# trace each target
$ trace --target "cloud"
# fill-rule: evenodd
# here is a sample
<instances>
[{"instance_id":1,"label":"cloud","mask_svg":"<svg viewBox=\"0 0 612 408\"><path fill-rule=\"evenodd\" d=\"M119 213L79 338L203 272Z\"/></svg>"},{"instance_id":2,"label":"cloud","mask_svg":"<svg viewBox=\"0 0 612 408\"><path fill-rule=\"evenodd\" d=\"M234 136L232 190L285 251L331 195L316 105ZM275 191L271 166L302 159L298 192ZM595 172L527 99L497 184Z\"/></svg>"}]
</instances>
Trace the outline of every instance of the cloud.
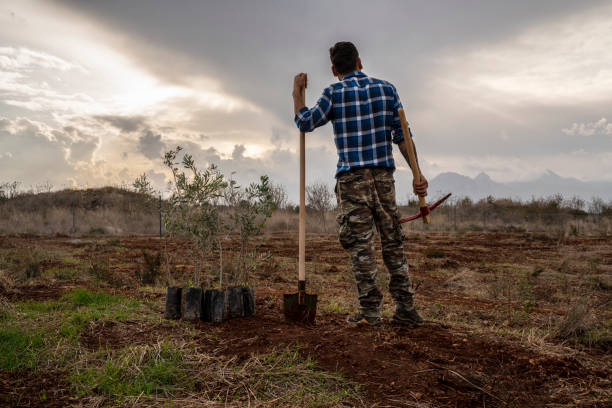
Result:
<instances>
[{"instance_id":1,"label":"cloud","mask_svg":"<svg viewBox=\"0 0 612 408\"><path fill-rule=\"evenodd\" d=\"M290 90L292 75L301 69L309 72L308 104L314 103L321 89L333 81L326 49L337 39L353 39L358 45L368 74L395 82L415 133L420 157L431 179L440 171L491 172L507 179L527 177L540 169L535 165L540 159L559 174L566 168L583 177L600 177L593 165L609 157L610 146L606 137L577 138L571 132L590 132L592 118L607 117L612 93L609 68L610 8L597 1L562 0L533 2L429 2L383 1L381 7L392 10L385 29L367 33L358 28L370 22L358 2L313 0L306 9L285 0L242 4L240 13L224 2L206 4L195 2L180 8L162 0L135 0L118 7L106 2L9 0L9 8L28 18L28 24L19 24L0 15L0 36L9 47L0 47L0 114L12 118L0 121L0 132L17 141L16 117L25 116L40 129L32 142L36 147L48 143L49 154L68 169L57 178L106 183L128 182L144 172L162 173L160 154L168 146L181 145L247 182L265 173L297 195L297 132L294 126ZM332 183L336 159L330 125L307 136L307 178ZM19 162L10 158L13 174L39 182L42 174L22 156ZM297 10L304 21L318 21L319 31L294 23ZM9 151L16 157L29 146L12 143ZM397 172L403 181L411 178L406 169ZM342 21L333 18L339 10L346 18Z\"/></svg>"},{"instance_id":2,"label":"cloud","mask_svg":"<svg viewBox=\"0 0 612 408\"><path fill-rule=\"evenodd\" d=\"M161 134L155 134L150 130L146 130L144 134L139 137L138 142L138 149L143 155L149 159L154 160L160 159L162 156L162 151L167 147L163 141L162 143L162 138Z\"/></svg>"},{"instance_id":3,"label":"cloud","mask_svg":"<svg viewBox=\"0 0 612 408\"><path fill-rule=\"evenodd\" d=\"M67 145L57 138L52 129L40 123L34 122L24 118L13 120L1 119L4 125L0 131L0 152L12 152L11 156L0 161L0 173L5 181L19 181L25 184L35 184L42 178L47 176L55 182L67 183L70 177L74 177L74 169L67 160L69 153L70 144Z\"/></svg>"},{"instance_id":4,"label":"cloud","mask_svg":"<svg viewBox=\"0 0 612 408\"><path fill-rule=\"evenodd\" d=\"M516 36L499 43L473 49L469 52L447 57L448 71L454 73L441 80L451 87L472 97L468 101L478 100L483 103L535 105L562 105L612 100L612 55L609 51L612 34L612 8L608 5L568 15L560 19L524 29Z\"/></svg>"},{"instance_id":5,"label":"cloud","mask_svg":"<svg viewBox=\"0 0 612 408\"><path fill-rule=\"evenodd\" d=\"M132 116L110 115L97 115L99 116L94 116L94 118L112 125L123 132L133 132L138 130L145 125L145 116Z\"/></svg>"},{"instance_id":6,"label":"cloud","mask_svg":"<svg viewBox=\"0 0 612 408\"><path fill-rule=\"evenodd\" d=\"M114 165L109 165L103 160L96 160L94 156L96 151L100 146L100 138L96 135L89 134L81 129L74 127L53 128L41 122L23 118L11 119L0 116L0 153L4 153L0 165L1 179L5 181L20 181L24 187L36 185L46 179L56 187L67 187L79 185L99 186L113 184L118 181Z\"/></svg>"},{"instance_id":7,"label":"cloud","mask_svg":"<svg viewBox=\"0 0 612 408\"><path fill-rule=\"evenodd\" d=\"M36 51L22 47L17 48L13 47L0 47L0 69L8 71L30 71L37 68L65 71L78 69L84 71L83 67L53 55L44 52Z\"/></svg>"},{"instance_id":8,"label":"cloud","mask_svg":"<svg viewBox=\"0 0 612 408\"><path fill-rule=\"evenodd\" d=\"M570 136L585 136L604 135L608 135L612 136L612 123L608 122L606 118L602 118L596 122L580 123L574 123L568 128L561 129L563 133Z\"/></svg>"}]
</instances>

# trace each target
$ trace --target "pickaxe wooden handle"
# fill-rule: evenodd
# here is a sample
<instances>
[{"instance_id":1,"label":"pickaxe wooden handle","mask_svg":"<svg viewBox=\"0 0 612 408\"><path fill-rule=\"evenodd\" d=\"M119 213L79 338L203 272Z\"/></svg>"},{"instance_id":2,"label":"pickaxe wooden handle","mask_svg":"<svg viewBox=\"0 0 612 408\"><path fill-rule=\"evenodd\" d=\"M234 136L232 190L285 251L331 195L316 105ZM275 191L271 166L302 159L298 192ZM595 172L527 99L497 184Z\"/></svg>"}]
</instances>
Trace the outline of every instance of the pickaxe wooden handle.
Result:
<instances>
[{"instance_id":1,"label":"pickaxe wooden handle","mask_svg":"<svg viewBox=\"0 0 612 408\"><path fill-rule=\"evenodd\" d=\"M411 140L412 136L402 107L398 110L403 134L406 141L407 148L408 150L409 162L413 175L413 180L418 183L421 179L421 175L415 153L414 146ZM423 223L430 224L430 219L429 214L430 210L425 200L424 196L418 195L419 200L420 214L423 218Z\"/></svg>"}]
</instances>

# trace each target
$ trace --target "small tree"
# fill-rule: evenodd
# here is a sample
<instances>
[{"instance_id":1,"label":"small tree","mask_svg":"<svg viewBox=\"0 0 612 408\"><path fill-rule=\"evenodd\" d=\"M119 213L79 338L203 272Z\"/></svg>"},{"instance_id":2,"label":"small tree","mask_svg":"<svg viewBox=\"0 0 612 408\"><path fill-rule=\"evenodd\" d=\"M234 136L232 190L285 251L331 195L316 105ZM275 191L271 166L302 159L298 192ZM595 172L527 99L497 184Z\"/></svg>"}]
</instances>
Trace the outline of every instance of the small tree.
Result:
<instances>
[{"instance_id":1,"label":"small tree","mask_svg":"<svg viewBox=\"0 0 612 408\"><path fill-rule=\"evenodd\" d=\"M161 206L162 206L161 199L161 192L153 188L153 187L146 173L142 173L141 175L136 178L132 184L133 191L140 195L142 201L137 203L147 209L152 209L156 207L156 201L160 212L162 211Z\"/></svg>"},{"instance_id":2,"label":"small tree","mask_svg":"<svg viewBox=\"0 0 612 408\"><path fill-rule=\"evenodd\" d=\"M592 197L591 201L589 204L589 212L594 215L601 215L602 212L605 207L605 203L601 198L597 197Z\"/></svg>"},{"instance_id":3,"label":"small tree","mask_svg":"<svg viewBox=\"0 0 612 408\"><path fill-rule=\"evenodd\" d=\"M285 188L282 184L278 184L270 183L270 187L272 199L274 205L274 209L278 209L281 210L287 207L288 200L288 196Z\"/></svg>"},{"instance_id":4,"label":"small tree","mask_svg":"<svg viewBox=\"0 0 612 408\"><path fill-rule=\"evenodd\" d=\"M324 230L326 230L326 222L325 218L326 212L330 211L333 207L332 200L332 193L326 184L318 182L306 187L306 204L318 213L323 223Z\"/></svg>"},{"instance_id":5,"label":"small tree","mask_svg":"<svg viewBox=\"0 0 612 408\"><path fill-rule=\"evenodd\" d=\"M19 187L21 183L17 181L7 182L0 183L0 200L6 200L10 199L15 198L19 195Z\"/></svg>"},{"instance_id":6,"label":"small tree","mask_svg":"<svg viewBox=\"0 0 612 408\"><path fill-rule=\"evenodd\" d=\"M241 245L240 248L238 266L238 276L234 276L234 280L241 283L247 283L249 277L250 267L247 263L249 256L249 249L252 237L260 233L265 226L266 220L271 216L275 205L272 188L268 176L260 176L260 183L251 183L246 189L242 189L235 180L230 179L224 197L227 204L230 208L230 219L232 220L233 228L239 232Z\"/></svg>"},{"instance_id":7,"label":"small tree","mask_svg":"<svg viewBox=\"0 0 612 408\"><path fill-rule=\"evenodd\" d=\"M132 184L132 186L135 192L142 195L146 197L151 197L155 195L157 191L153 187L146 174L147 173L143 173L136 178Z\"/></svg>"},{"instance_id":8,"label":"small tree","mask_svg":"<svg viewBox=\"0 0 612 408\"><path fill-rule=\"evenodd\" d=\"M168 201L168 210L164 213L165 229L172 234L186 235L192 239L194 244L194 280L196 284L200 284L200 269L207 253L212 250L220 227L220 220L216 200L223 195L223 191L228 185L223 176L213 164L204 170L200 170L196 167L193 157L188 154L184 154L181 164L187 173L178 167L177 156L182 149L179 145L176 149L166 152L164 156L164 164L171 170L173 178L171 182L172 193ZM197 262L201 258L202 262Z\"/></svg>"}]
</instances>

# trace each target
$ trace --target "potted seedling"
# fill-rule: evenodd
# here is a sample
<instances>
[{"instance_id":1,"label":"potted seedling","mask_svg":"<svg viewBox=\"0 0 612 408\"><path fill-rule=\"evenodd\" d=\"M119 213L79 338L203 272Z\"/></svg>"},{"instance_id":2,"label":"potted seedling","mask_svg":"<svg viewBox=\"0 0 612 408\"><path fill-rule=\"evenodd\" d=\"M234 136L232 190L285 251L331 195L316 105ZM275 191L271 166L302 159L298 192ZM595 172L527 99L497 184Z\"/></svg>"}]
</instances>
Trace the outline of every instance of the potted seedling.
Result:
<instances>
[{"instance_id":1,"label":"potted seedling","mask_svg":"<svg viewBox=\"0 0 612 408\"><path fill-rule=\"evenodd\" d=\"M202 308L202 293L199 287L201 266L210 252L219 232L219 215L216 202L227 185L222 174L213 165L201 171L196 167L192 155L185 154L181 162L183 169L179 168L177 157L182 148L180 146L165 153L164 163L171 171L173 178L171 182L172 193L168 201L168 210L165 215L166 230L173 234L189 237L194 244L194 276L196 280L196 285L189 285L185 319L192 319L199 318L206 320L210 317L211 321L225 321L225 313L218 313L213 311L225 308L225 296L213 295L207 291L204 295L205 304ZM207 311L207 304L213 313Z\"/></svg>"},{"instance_id":2,"label":"potted seedling","mask_svg":"<svg viewBox=\"0 0 612 408\"><path fill-rule=\"evenodd\" d=\"M224 195L226 203L230 209L229 217L233 224L233 228L239 232L240 240L240 251L238 257L237 273L230 279L235 284L227 288L229 312L229 317L242 317L254 315L254 290L249 281L249 273L254 266L255 250L251 251L251 246L254 236L260 233L264 227L266 221L271 215L274 208L273 192L267 176L261 176L259 183L252 183L245 189L240 188L234 179L230 179Z\"/></svg>"},{"instance_id":3,"label":"potted seedling","mask_svg":"<svg viewBox=\"0 0 612 408\"><path fill-rule=\"evenodd\" d=\"M201 287L195 286L191 280L189 280L185 295L185 306L184 319L193 321L198 320L201 318L203 291Z\"/></svg>"},{"instance_id":4,"label":"potted seedling","mask_svg":"<svg viewBox=\"0 0 612 408\"><path fill-rule=\"evenodd\" d=\"M181 318L182 300L182 287L175 285L170 272L170 263L167 250L167 237L165 237L164 245L164 249L166 260L167 275L166 284L166 303L165 307L164 318L176 320ZM142 198L145 206L149 206L153 204L157 197L159 197L160 203L160 212L161 210L161 194L153 188L151 183L146 174L146 172L136 178L132 185L135 192L139 194ZM172 233L178 231L177 227L171 230L168 227L176 222L171 221L171 217L176 218L176 212L165 212L166 230ZM143 251L146 266L150 268L151 262L148 255ZM161 257L160 254L154 260L157 267L161 267ZM151 282L145 282L144 275L138 279L143 283L153 283Z\"/></svg>"}]
</instances>

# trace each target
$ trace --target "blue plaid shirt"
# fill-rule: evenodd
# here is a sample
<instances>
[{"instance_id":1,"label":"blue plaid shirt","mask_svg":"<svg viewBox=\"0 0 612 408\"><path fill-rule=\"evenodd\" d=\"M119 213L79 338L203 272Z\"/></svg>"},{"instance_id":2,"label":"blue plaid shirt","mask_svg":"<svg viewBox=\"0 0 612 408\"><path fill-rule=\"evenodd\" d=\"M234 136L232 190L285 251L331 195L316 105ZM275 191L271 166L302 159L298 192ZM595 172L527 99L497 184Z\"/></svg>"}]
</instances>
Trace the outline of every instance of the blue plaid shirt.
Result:
<instances>
[{"instance_id":1,"label":"blue plaid shirt","mask_svg":"<svg viewBox=\"0 0 612 408\"><path fill-rule=\"evenodd\" d=\"M342 81L333 84L326 88L314 107L310 109L303 107L299 110L294 119L300 131L309 132L331 120L333 124L336 145L339 158L337 166L336 177L343 172L358 167L387 167L394 171L395 167L392 151L392 143L401 143L404 139L397 110L402 107L398 94L394 86L386 81L369 77L360 71L356 71L345 76Z\"/></svg>"}]
</instances>

